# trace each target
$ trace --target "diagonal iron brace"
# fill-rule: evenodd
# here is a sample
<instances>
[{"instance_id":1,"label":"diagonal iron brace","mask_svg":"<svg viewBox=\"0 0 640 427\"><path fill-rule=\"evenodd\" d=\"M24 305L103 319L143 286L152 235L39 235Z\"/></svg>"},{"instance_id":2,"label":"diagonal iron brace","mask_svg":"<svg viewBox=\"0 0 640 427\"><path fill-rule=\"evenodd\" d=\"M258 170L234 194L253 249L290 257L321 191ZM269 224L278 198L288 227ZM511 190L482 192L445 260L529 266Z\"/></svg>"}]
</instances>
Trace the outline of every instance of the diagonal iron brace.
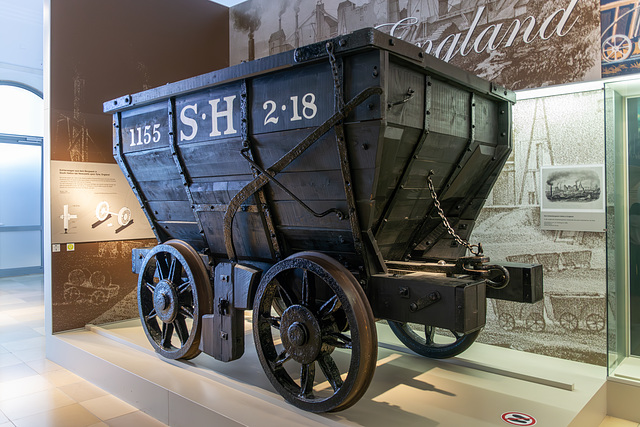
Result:
<instances>
[{"instance_id":1,"label":"diagonal iron brace","mask_svg":"<svg viewBox=\"0 0 640 427\"><path fill-rule=\"evenodd\" d=\"M233 242L232 230L233 222L236 213L240 207L248 198L265 185L276 175L282 171L339 122L345 119L350 112L370 97L374 95L379 95L383 92L382 88L377 86L368 88L362 91L354 97L339 111L334 114L299 143L288 152L280 159L265 171L255 178L239 191L231 200L226 211L224 219L224 232L225 246L228 256L231 261L236 261L237 258Z\"/></svg>"}]
</instances>

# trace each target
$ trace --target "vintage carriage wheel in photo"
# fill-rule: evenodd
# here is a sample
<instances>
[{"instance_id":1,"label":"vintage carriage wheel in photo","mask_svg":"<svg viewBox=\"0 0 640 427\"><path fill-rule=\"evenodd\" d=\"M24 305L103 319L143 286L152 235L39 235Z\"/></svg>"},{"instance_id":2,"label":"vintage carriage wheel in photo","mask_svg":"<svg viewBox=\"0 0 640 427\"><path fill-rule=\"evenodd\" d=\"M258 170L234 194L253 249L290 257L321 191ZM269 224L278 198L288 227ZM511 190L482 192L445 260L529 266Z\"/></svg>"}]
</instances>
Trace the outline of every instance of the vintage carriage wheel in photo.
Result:
<instances>
[{"instance_id":1,"label":"vintage carriage wheel in photo","mask_svg":"<svg viewBox=\"0 0 640 427\"><path fill-rule=\"evenodd\" d=\"M146 335L156 352L169 359L189 359L198 355L201 330L201 316L211 311L212 294L207 272L203 262L195 250L185 242L178 240L170 240L164 244L156 245L145 257L139 276L137 292L138 298L139 315Z\"/></svg>"},{"instance_id":2,"label":"vintage carriage wheel in photo","mask_svg":"<svg viewBox=\"0 0 640 427\"><path fill-rule=\"evenodd\" d=\"M614 34L606 39L602 44L602 56L605 62L612 62L625 60L630 56L633 50L633 43L629 37L623 34Z\"/></svg>"},{"instance_id":3,"label":"vintage carriage wheel in photo","mask_svg":"<svg viewBox=\"0 0 640 427\"><path fill-rule=\"evenodd\" d=\"M500 325L504 330L509 331L513 330L515 326L515 320L514 316L510 313L500 313L498 317L498 320Z\"/></svg>"},{"instance_id":4,"label":"vintage carriage wheel in photo","mask_svg":"<svg viewBox=\"0 0 640 427\"><path fill-rule=\"evenodd\" d=\"M572 313L568 312L567 312L560 314L559 321L560 323L563 328L569 331L573 331L577 330L578 326L578 317Z\"/></svg>"},{"instance_id":5,"label":"vintage carriage wheel in photo","mask_svg":"<svg viewBox=\"0 0 640 427\"><path fill-rule=\"evenodd\" d=\"M298 408L313 412L339 411L348 408L359 400L367 389L375 371L377 356L377 337L374 317L363 290L353 275L335 259L319 253L306 252L296 254L276 264L264 276L257 291L253 308L253 327L254 339L260 363L273 386L285 399Z\"/></svg>"},{"instance_id":6,"label":"vintage carriage wheel in photo","mask_svg":"<svg viewBox=\"0 0 640 427\"><path fill-rule=\"evenodd\" d=\"M525 324L527 329L534 332L540 332L544 330L546 326L546 323L543 315L539 313L530 313L525 320Z\"/></svg>"},{"instance_id":7,"label":"vintage carriage wheel in photo","mask_svg":"<svg viewBox=\"0 0 640 427\"><path fill-rule=\"evenodd\" d=\"M481 329L467 334L442 329L431 326L424 326L408 323L389 321L389 326L394 333L403 344L416 353L429 358L440 359L453 357L461 353L470 347L479 335Z\"/></svg>"},{"instance_id":8,"label":"vintage carriage wheel in photo","mask_svg":"<svg viewBox=\"0 0 640 427\"><path fill-rule=\"evenodd\" d=\"M586 326L590 331L594 331L598 332L603 330L605 326L605 321L604 317L595 313L591 313L586 316L585 321Z\"/></svg>"}]
</instances>

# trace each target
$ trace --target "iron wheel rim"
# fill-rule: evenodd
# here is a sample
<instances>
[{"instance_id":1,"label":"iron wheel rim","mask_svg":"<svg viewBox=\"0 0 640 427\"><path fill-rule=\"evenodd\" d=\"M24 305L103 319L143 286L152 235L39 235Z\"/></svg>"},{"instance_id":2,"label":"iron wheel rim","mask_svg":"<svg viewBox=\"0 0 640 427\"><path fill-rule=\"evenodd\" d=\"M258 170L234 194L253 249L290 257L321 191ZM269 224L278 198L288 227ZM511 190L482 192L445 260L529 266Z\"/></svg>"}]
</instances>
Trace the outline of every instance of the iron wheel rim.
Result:
<instances>
[{"instance_id":1,"label":"iron wheel rim","mask_svg":"<svg viewBox=\"0 0 640 427\"><path fill-rule=\"evenodd\" d=\"M421 325L426 329L419 334L409 323L392 321L388 321L390 328L402 343L410 349L418 354L428 358L441 359L453 357L461 353L470 347L479 335L481 329L468 333L461 333L451 330L442 329L427 325ZM453 336L454 341L445 343L439 343L435 341L435 333L436 329L446 331Z\"/></svg>"},{"instance_id":2,"label":"iron wheel rim","mask_svg":"<svg viewBox=\"0 0 640 427\"><path fill-rule=\"evenodd\" d=\"M284 398L296 407L312 412L324 412L344 410L358 401L366 391L373 376L377 357L377 339L373 314L362 289L351 273L333 259L318 253L300 253L279 262L265 274L257 291L253 309L253 333L259 360L267 376L274 387ZM287 285L282 284L293 270L300 274L300 295L286 298L287 309L280 316L272 305L283 294L278 290L291 285L290 280ZM309 324L305 327L319 331L321 336L311 337L306 341L298 336L298 328L305 321ZM344 312L348 326L347 333L340 330L342 325L333 317L339 310ZM334 295L325 300L315 298L316 292L329 289ZM307 319L310 312L314 319ZM349 360L345 365L345 355ZM279 336L282 344L277 343Z\"/></svg>"},{"instance_id":3,"label":"iron wheel rim","mask_svg":"<svg viewBox=\"0 0 640 427\"><path fill-rule=\"evenodd\" d=\"M158 245L151 250L144 259L138 280L137 290L139 314L146 336L156 352L169 359L189 359L198 355L201 329L201 316L210 310L211 298L206 291L208 283L206 270L196 251L183 241L173 240L164 244Z\"/></svg>"}]
</instances>

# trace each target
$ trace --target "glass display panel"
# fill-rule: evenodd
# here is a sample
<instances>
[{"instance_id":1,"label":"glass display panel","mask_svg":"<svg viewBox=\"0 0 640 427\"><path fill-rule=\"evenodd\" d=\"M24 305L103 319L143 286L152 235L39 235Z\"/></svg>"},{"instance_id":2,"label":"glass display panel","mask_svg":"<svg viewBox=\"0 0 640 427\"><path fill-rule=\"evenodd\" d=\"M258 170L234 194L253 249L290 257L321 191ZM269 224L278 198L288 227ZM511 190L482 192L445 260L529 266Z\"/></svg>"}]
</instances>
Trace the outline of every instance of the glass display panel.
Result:
<instances>
[{"instance_id":1,"label":"glass display panel","mask_svg":"<svg viewBox=\"0 0 640 427\"><path fill-rule=\"evenodd\" d=\"M625 380L640 381L640 317L640 78L605 84L605 117L606 137L605 141L607 200L607 255L608 343L608 372L611 377Z\"/></svg>"},{"instance_id":2,"label":"glass display panel","mask_svg":"<svg viewBox=\"0 0 640 427\"><path fill-rule=\"evenodd\" d=\"M628 238L627 219L625 214L627 203L627 193L626 189L627 175L627 158L625 145L623 120L624 98L616 91L609 87L605 87L605 151L606 189L607 271L607 364L610 376L627 355L626 322L626 295L628 264L626 255ZM616 191L616 186L620 186L623 191ZM623 213L616 216L616 212Z\"/></svg>"},{"instance_id":3,"label":"glass display panel","mask_svg":"<svg viewBox=\"0 0 640 427\"><path fill-rule=\"evenodd\" d=\"M41 264L41 230L35 230L33 231L17 231L0 233L0 270L7 269L13 269L29 267L39 267Z\"/></svg>"},{"instance_id":4,"label":"glass display panel","mask_svg":"<svg viewBox=\"0 0 640 427\"><path fill-rule=\"evenodd\" d=\"M627 98L627 126L628 132L627 136L628 146L628 191L629 213L628 226L629 250L628 254L629 264L629 310L630 344L629 353L636 356L640 355L640 98Z\"/></svg>"},{"instance_id":5,"label":"glass display panel","mask_svg":"<svg viewBox=\"0 0 640 427\"><path fill-rule=\"evenodd\" d=\"M42 147L35 145L26 145L10 143L0 143L0 226L28 226L41 225L41 155Z\"/></svg>"}]
</instances>

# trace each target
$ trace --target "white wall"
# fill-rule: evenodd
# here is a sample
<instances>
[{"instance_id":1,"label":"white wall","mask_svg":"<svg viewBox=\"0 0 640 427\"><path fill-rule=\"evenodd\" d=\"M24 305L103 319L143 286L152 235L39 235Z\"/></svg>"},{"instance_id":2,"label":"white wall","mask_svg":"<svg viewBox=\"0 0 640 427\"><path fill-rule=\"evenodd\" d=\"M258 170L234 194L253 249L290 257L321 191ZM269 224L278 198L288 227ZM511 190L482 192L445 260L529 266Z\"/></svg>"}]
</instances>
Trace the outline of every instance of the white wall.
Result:
<instances>
[{"instance_id":1,"label":"white wall","mask_svg":"<svg viewBox=\"0 0 640 427\"><path fill-rule=\"evenodd\" d=\"M8 82L34 89L42 96L43 90L43 5L42 0L0 0L0 82Z\"/></svg>"}]
</instances>

